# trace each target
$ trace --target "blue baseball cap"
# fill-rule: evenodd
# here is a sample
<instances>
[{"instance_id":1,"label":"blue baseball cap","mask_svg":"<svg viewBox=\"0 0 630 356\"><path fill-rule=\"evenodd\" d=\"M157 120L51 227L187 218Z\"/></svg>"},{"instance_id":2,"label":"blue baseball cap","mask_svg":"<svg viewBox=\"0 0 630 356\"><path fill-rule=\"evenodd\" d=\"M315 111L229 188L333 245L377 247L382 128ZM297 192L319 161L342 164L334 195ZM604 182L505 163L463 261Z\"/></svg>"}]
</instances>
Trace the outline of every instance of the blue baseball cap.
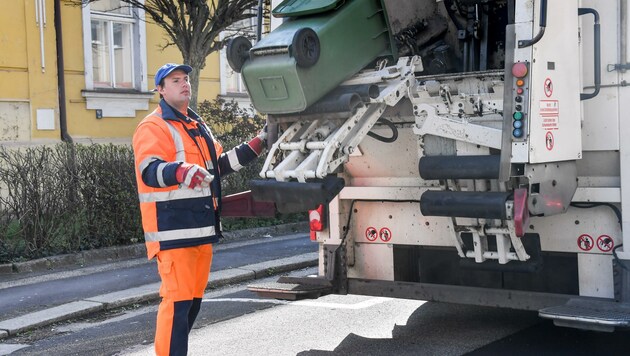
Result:
<instances>
[{"instance_id":1,"label":"blue baseball cap","mask_svg":"<svg viewBox=\"0 0 630 356\"><path fill-rule=\"evenodd\" d=\"M186 74L190 73L193 69L191 66L172 63L168 63L160 67L156 73L155 78L155 86L156 88L152 91L157 91L157 87L163 79L169 75L172 71L177 70L183 70Z\"/></svg>"}]
</instances>

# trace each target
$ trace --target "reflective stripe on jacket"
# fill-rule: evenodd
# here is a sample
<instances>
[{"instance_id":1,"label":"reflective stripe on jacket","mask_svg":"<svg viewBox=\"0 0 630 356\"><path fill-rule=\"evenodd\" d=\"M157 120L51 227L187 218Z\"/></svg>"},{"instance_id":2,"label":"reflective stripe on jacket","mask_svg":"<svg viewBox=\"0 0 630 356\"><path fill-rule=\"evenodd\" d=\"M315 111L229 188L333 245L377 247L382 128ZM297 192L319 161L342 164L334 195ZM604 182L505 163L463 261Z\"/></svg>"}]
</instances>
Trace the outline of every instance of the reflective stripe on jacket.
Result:
<instances>
[{"instance_id":1,"label":"reflective stripe on jacket","mask_svg":"<svg viewBox=\"0 0 630 356\"><path fill-rule=\"evenodd\" d=\"M219 227L220 199L220 180L221 176L239 169L257 156L247 144L243 144L226 153L218 142L214 140L210 131L196 113L189 109L187 117L162 101L160 105L139 124L133 137L133 144L139 199L148 257L152 258L161 250L206 244L216 242L221 232ZM178 184L175 175L176 168L183 162L194 164L204 167L216 177L211 187L197 191ZM208 144L214 147L214 159Z\"/></svg>"}]
</instances>

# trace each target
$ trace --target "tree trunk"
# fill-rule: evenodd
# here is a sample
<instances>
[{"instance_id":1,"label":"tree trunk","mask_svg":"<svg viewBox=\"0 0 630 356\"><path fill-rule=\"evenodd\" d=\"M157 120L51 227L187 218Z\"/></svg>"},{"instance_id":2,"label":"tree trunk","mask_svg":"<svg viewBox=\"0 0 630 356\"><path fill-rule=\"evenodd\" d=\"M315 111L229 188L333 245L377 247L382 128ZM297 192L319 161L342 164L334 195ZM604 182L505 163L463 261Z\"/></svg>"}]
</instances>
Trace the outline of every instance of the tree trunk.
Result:
<instances>
[{"instance_id":1,"label":"tree trunk","mask_svg":"<svg viewBox=\"0 0 630 356\"><path fill-rule=\"evenodd\" d=\"M193 67L193 71L189 74L189 78L191 86L191 97L190 101L189 106L192 109L196 112L197 110L197 102L199 82L200 75L198 67L191 65Z\"/></svg>"},{"instance_id":2,"label":"tree trunk","mask_svg":"<svg viewBox=\"0 0 630 356\"><path fill-rule=\"evenodd\" d=\"M207 54L200 51L194 51L193 54L189 55L188 58L184 58L184 63L189 65L193 68L193 72L189 73L189 78L191 85L191 98L190 102L189 107L195 111L197 111L198 103L198 94L199 88L200 74L203 68L205 68L206 63L206 58Z\"/></svg>"}]
</instances>

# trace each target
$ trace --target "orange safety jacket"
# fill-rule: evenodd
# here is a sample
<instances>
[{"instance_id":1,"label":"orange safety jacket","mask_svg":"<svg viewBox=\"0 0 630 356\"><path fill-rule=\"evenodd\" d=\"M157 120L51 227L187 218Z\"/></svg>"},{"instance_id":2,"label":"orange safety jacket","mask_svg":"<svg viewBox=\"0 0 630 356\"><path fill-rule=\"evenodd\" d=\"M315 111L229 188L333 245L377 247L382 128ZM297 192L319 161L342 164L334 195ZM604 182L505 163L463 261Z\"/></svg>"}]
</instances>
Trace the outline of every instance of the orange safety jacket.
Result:
<instances>
[{"instance_id":1,"label":"orange safety jacket","mask_svg":"<svg viewBox=\"0 0 630 356\"><path fill-rule=\"evenodd\" d=\"M193 110L189 109L186 116L162 100L158 108L141 121L133 135L133 145L136 175L144 235L149 259L153 258L160 250L202 245L217 242L221 235L220 217L221 201L221 176L238 170L258 156L248 144L244 143L225 153L220 143L215 140L207 126ZM175 177L175 171L182 162L198 165L207 169L214 177L211 187L198 191L179 184Z\"/></svg>"}]
</instances>

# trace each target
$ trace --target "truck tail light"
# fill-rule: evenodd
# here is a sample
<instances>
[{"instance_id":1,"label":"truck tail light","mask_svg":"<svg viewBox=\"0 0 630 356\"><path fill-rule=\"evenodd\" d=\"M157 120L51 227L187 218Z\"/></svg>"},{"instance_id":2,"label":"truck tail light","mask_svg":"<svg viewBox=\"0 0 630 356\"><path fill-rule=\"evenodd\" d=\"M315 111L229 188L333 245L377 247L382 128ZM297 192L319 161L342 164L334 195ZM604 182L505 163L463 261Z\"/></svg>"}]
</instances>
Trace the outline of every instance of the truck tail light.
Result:
<instances>
[{"instance_id":1,"label":"truck tail light","mask_svg":"<svg viewBox=\"0 0 630 356\"><path fill-rule=\"evenodd\" d=\"M313 210L309 210L309 214L310 236L311 240L316 240L316 232L324 230L325 226L324 204L320 204L317 208Z\"/></svg>"},{"instance_id":2,"label":"truck tail light","mask_svg":"<svg viewBox=\"0 0 630 356\"><path fill-rule=\"evenodd\" d=\"M528 200L527 194L528 190L525 188L519 188L514 190L514 219L515 233L517 237L523 237L525 233L529 219Z\"/></svg>"}]
</instances>

